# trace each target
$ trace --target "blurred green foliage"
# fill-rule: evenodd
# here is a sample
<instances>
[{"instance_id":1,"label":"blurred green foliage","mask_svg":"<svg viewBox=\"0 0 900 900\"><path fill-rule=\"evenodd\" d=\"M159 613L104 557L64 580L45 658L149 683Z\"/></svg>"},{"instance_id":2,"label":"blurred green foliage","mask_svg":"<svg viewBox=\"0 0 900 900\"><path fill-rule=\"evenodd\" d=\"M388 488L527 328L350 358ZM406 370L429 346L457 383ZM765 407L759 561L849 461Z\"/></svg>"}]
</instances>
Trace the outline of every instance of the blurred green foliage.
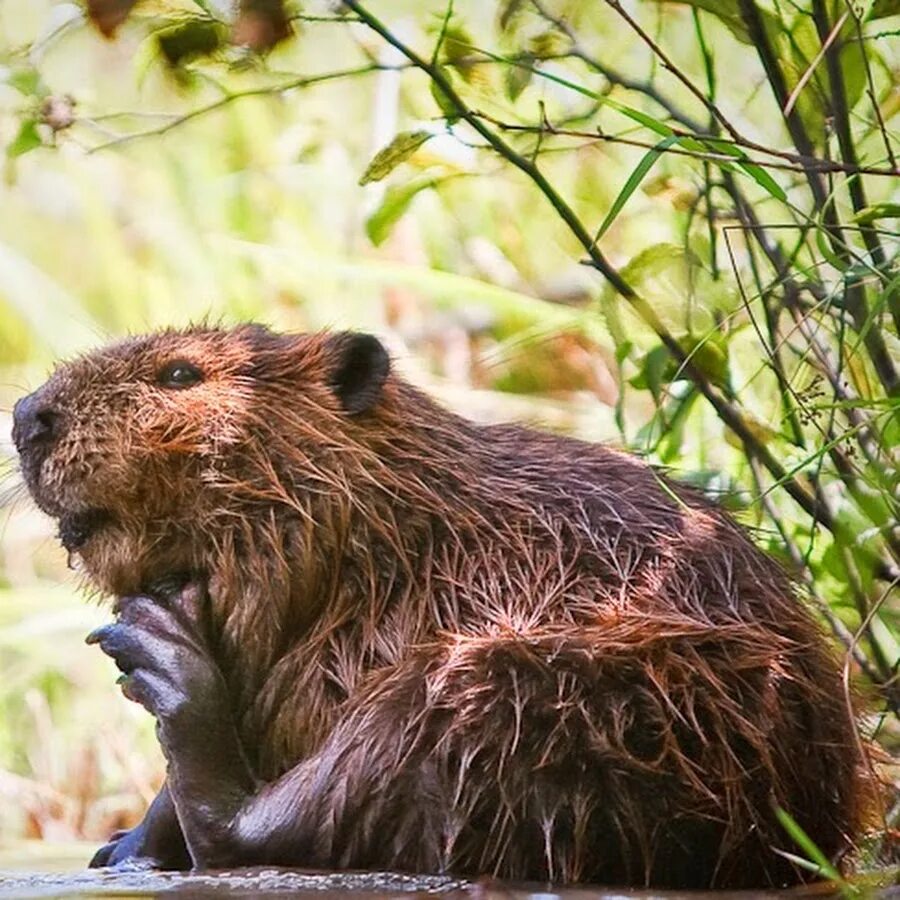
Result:
<instances>
[{"instance_id":1,"label":"blurred green foliage","mask_svg":"<svg viewBox=\"0 0 900 900\"><path fill-rule=\"evenodd\" d=\"M288 330L348 325L381 333L410 377L464 413L479 419L518 419L635 449L737 508L762 544L792 567L847 653L849 670L873 697L863 728L891 751L898 745L896 711L900 616L896 599L900 425L897 369L900 70L900 3L831 0L635 3L528 0L269 5L265 14L211 0L107 4L107 21L73 3L9 0L0 7L0 145L6 152L0 202L0 402L5 435L13 400L42 381L51 363L119 334L189 321L258 319ZM8 443L0 587L0 836L99 837L137 814L162 772L149 721L117 696L111 665L79 640L106 612L84 602L45 521L20 491ZM399 46L391 47L368 18L375 14Z\"/></svg>"}]
</instances>

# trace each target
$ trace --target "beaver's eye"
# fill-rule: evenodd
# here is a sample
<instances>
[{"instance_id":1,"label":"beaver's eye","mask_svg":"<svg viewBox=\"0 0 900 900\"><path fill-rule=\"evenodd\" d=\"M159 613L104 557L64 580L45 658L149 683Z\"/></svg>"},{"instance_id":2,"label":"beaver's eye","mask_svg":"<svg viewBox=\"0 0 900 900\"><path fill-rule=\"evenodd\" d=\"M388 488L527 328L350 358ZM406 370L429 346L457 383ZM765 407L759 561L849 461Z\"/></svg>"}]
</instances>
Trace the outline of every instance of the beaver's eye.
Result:
<instances>
[{"instance_id":1,"label":"beaver's eye","mask_svg":"<svg viewBox=\"0 0 900 900\"><path fill-rule=\"evenodd\" d=\"M164 365L157 374L157 380L160 385L167 388L187 388L203 381L203 374L201 370L189 362L182 360L175 360Z\"/></svg>"}]
</instances>

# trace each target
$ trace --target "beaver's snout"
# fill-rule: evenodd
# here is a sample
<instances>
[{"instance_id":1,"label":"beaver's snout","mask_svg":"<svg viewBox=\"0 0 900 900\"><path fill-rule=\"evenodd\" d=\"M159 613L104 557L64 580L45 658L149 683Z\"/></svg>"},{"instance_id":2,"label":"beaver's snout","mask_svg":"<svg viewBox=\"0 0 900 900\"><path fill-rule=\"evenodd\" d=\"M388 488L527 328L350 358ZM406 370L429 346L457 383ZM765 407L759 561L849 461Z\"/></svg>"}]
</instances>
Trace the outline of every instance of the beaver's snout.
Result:
<instances>
[{"instance_id":1,"label":"beaver's snout","mask_svg":"<svg viewBox=\"0 0 900 900\"><path fill-rule=\"evenodd\" d=\"M38 390L19 400L15 405L13 411L13 440L20 454L31 452L38 446L47 446L58 436L60 423L60 414L48 400L43 390Z\"/></svg>"},{"instance_id":2,"label":"beaver's snout","mask_svg":"<svg viewBox=\"0 0 900 900\"><path fill-rule=\"evenodd\" d=\"M14 407L12 437L20 457L22 473L33 496L38 500L41 467L61 433L62 418L58 408L53 403L45 386L19 400Z\"/></svg>"}]
</instances>

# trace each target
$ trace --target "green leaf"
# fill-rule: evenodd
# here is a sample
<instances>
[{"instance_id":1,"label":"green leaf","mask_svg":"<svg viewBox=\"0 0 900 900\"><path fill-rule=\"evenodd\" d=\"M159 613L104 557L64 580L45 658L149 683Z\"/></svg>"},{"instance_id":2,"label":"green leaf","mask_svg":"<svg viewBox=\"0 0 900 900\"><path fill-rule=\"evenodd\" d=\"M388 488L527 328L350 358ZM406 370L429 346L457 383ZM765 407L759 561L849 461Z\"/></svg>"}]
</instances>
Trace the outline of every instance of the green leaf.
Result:
<instances>
[{"instance_id":1,"label":"green leaf","mask_svg":"<svg viewBox=\"0 0 900 900\"><path fill-rule=\"evenodd\" d=\"M649 390L656 401L659 401L663 384L673 372L673 359L667 348L660 343L644 356L638 373L629 380L629 384L636 388Z\"/></svg>"},{"instance_id":2,"label":"green leaf","mask_svg":"<svg viewBox=\"0 0 900 900\"><path fill-rule=\"evenodd\" d=\"M49 90L43 82L40 73L32 67L24 67L11 70L4 81L10 86L26 97L35 97L42 99L49 95Z\"/></svg>"},{"instance_id":3,"label":"green leaf","mask_svg":"<svg viewBox=\"0 0 900 900\"><path fill-rule=\"evenodd\" d=\"M534 60L534 56L527 53L520 59L527 64L507 67L504 72L504 83L506 95L512 101L516 101L532 80L534 72L531 66Z\"/></svg>"},{"instance_id":4,"label":"green leaf","mask_svg":"<svg viewBox=\"0 0 900 900\"><path fill-rule=\"evenodd\" d=\"M435 80L430 81L430 91L433 98L448 122L452 122L458 120L460 115L457 106L453 101L441 88ZM447 79L451 80L450 69L442 68L441 70Z\"/></svg>"},{"instance_id":5,"label":"green leaf","mask_svg":"<svg viewBox=\"0 0 900 900\"><path fill-rule=\"evenodd\" d=\"M528 41L528 51L535 57L539 59L548 59L564 52L568 45L567 39L554 27L531 37Z\"/></svg>"},{"instance_id":6,"label":"green leaf","mask_svg":"<svg viewBox=\"0 0 900 900\"><path fill-rule=\"evenodd\" d=\"M662 153L671 145L680 141L679 136L671 135L660 142L645 154L630 175L622 189L614 201L599 228L593 242L598 242L609 228L631 196Z\"/></svg>"},{"instance_id":7,"label":"green leaf","mask_svg":"<svg viewBox=\"0 0 900 900\"><path fill-rule=\"evenodd\" d=\"M406 160L420 147L433 136L431 132L419 130L398 133L388 145L380 150L370 162L359 181L359 185L380 181L388 175L398 165Z\"/></svg>"},{"instance_id":8,"label":"green leaf","mask_svg":"<svg viewBox=\"0 0 900 900\"><path fill-rule=\"evenodd\" d=\"M830 113L832 89L826 60L821 59L813 66L822 49L822 42L811 16L798 13L789 27L769 37L779 55L787 89L791 94L802 78L809 78L797 97L795 109L810 137L817 146L822 146L831 128L825 122ZM839 69L848 108L852 110L863 94L867 80L866 69L866 53L874 53L874 48L868 48L857 39L855 20L848 16L842 27L840 37ZM845 9L842 2L839 7Z\"/></svg>"},{"instance_id":9,"label":"green leaf","mask_svg":"<svg viewBox=\"0 0 900 900\"><path fill-rule=\"evenodd\" d=\"M524 0L506 0L500 6L498 13L498 24L501 32L507 31L513 23L524 5Z\"/></svg>"},{"instance_id":10,"label":"green leaf","mask_svg":"<svg viewBox=\"0 0 900 900\"><path fill-rule=\"evenodd\" d=\"M820 222L816 224L815 235L815 240L817 248L825 260L832 266L840 272L845 273L850 268L850 264L846 262L839 256L834 251L831 246L831 242L828 236L827 230Z\"/></svg>"},{"instance_id":11,"label":"green leaf","mask_svg":"<svg viewBox=\"0 0 900 900\"><path fill-rule=\"evenodd\" d=\"M745 161L739 161L738 166L773 197L778 200L784 202L787 198L785 191L764 168L756 164Z\"/></svg>"},{"instance_id":12,"label":"green leaf","mask_svg":"<svg viewBox=\"0 0 900 900\"><path fill-rule=\"evenodd\" d=\"M699 339L692 335L684 335L678 339L679 344L688 356L692 365L698 370L712 383L717 386L724 386L728 384L729 377L728 354L728 344L723 340L716 340L713 334Z\"/></svg>"},{"instance_id":13,"label":"green leaf","mask_svg":"<svg viewBox=\"0 0 900 900\"><path fill-rule=\"evenodd\" d=\"M193 0L194 4L202 10L207 15L211 18L219 18L219 14L212 4L209 0Z\"/></svg>"},{"instance_id":14,"label":"green leaf","mask_svg":"<svg viewBox=\"0 0 900 900\"><path fill-rule=\"evenodd\" d=\"M463 26L451 24L444 29L440 50L442 62L448 67L453 68L467 83L471 77L475 61L473 54L473 38Z\"/></svg>"},{"instance_id":15,"label":"green leaf","mask_svg":"<svg viewBox=\"0 0 900 900\"><path fill-rule=\"evenodd\" d=\"M776 807L775 811L780 824L810 860L816 864L821 874L837 883L845 890L851 887L842 877L840 873L790 814L780 807Z\"/></svg>"},{"instance_id":16,"label":"green leaf","mask_svg":"<svg viewBox=\"0 0 900 900\"><path fill-rule=\"evenodd\" d=\"M639 110L621 103L608 97L602 97L595 95L604 104L609 106L624 115L664 137L669 137L673 135L672 129L662 121L651 116Z\"/></svg>"},{"instance_id":17,"label":"green leaf","mask_svg":"<svg viewBox=\"0 0 900 900\"><path fill-rule=\"evenodd\" d=\"M472 49L492 60L514 66L521 66L527 68L540 77L574 91L599 103L610 107L664 137L672 136L673 130L663 122L635 108L619 102L602 93L591 90L582 85L531 64L478 47ZM432 92L437 102L441 104L442 92L432 82ZM451 110L453 119L459 117L454 105ZM449 102L448 98L444 98L444 102Z\"/></svg>"},{"instance_id":18,"label":"green leaf","mask_svg":"<svg viewBox=\"0 0 900 900\"><path fill-rule=\"evenodd\" d=\"M737 165L772 196L782 202L787 199L785 191L763 167L750 161L743 150L729 141L719 139L715 140L705 140L703 150L728 155L734 157ZM718 163L723 167L727 167L727 164Z\"/></svg>"},{"instance_id":19,"label":"green leaf","mask_svg":"<svg viewBox=\"0 0 900 900\"><path fill-rule=\"evenodd\" d=\"M884 202L871 205L862 209L854 215L852 221L861 225L865 225L882 219L893 218L900 218L900 203Z\"/></svg>"},{"instance_id":20,"label":"green leaf","mask_svg":"<svg viewBox=\"0 0 900 900\"><path fill-rule=\"evenodd\" d=\"M38 147L42 146L43 142L37 128L39 120L32 118L23 120L15 137L6 148L6 156L11 159L22 155Z\"/></svg>"},{"instance_id":21,"label":"green leaf","mask_svg":"<svg viewBox=\"0 0 900 900\"><path fill-rule=\"evenodd\" d=\"M434 187L443 180L429 177L416 179L405 184L392 186L388 188L380 205L368 218L365 224L366 232L372 243L378 247L390 234L394 226L405 213L413 200L421 191Z\"/></svg>"}]
</instances>

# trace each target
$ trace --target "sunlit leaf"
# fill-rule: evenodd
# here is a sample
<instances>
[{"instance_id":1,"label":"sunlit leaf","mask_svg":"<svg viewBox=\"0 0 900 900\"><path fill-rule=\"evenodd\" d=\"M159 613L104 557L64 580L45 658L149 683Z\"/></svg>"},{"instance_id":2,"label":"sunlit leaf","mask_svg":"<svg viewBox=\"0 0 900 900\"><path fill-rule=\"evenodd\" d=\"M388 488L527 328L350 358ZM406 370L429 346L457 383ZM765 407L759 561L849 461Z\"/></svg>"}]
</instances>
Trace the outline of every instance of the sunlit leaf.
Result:
<instances>
[{"instance_id":1,"label":"sunlit leaf","mask_svg":"<svg viewBox=\"0 0 900 900\"><path fill-rule=\"evenodd\" d=\"M635 108L606 97L602 98L602 102L618 112L646 127L658 134L668 137L673 135L673 129L661 120L639 110Z\"/></svg>"},{"instance_id":2,"label":"sunlit leaf","mask_svg":"<svg viewBox=\"0 0 900 900\"><path fill-rule=\"evenodd\" d=\"M14 158L22 155L38 147L42 146L43 142L38 129L38 120L29 117L22 122L16 135L6 148L6 154L8 158Z\"/></svg>"},{"instance_id":3,"label":"sunlit leaf","mask_svg":"<svg viewBox=\"0 0 900 900\"><path fill-rule=\"evenodd\" d=\"M808 135L816 145L821 145L830 130L827 121L831 114L833 92L830 81L827 60L820 57L822 42L815 24L809 15L797 14L790 27L770 36L773 46L778 53L788 92L793 93L801 79L807 79L796 98L795 109ZM852 110L863 94L866 83L866 53L874 53L874 48L864 48L857 39L855 21L848 15L837 40L840 48L838 60L843 90L848 108Z\"/></svg>"},{"instance_id":4,"label":"sunlit leaf","mask_svg":"<svg viewBox=\"0 0 900 900\"><path fill-rule=\"evenodd\" d=\"M505 31L509 29L525 4L525 0L503 0L498 11L498 23L501 31Z\"/></svg>"},{"instance_id":5,"label":"sunlit leaf","mask_svg":"<svg viewBox=\"0 0 900 900\"><path fill-rule=\"evenodd\" d=\"M370 162L359 180L360 185L379 181L386 177L396 166L408 159L418 149L433 136L431 132L420 130L398 133L388 145L380 150Z\"/></svg>"},{"instance_id":6,"label":"sunlit leaf","mask_svg":"<svg viewBox=\"0 0 900 900\"><path fill-rule=\"evenodd\" d=\"M763 167L756 164L744 161L741 161L736 164L773 197L778 200L785 201L787 198L785 191Z\"/></svg>"},{"instance_id":7,"label":"sunlit leaf","mask_svg":"<svg viewBox=\"0 0 900 900\"><path fill-rule=\"evenodd\" d=\"M417 179L401 185L394 185L388 188L380 205L368 218L365 225L367 235L374 245L378 246L388 237L397 221L404 215L412 201L421 191L434 187L441 179L426 177Z\"/></svg>"},{"instance_id":8,"label":"sunlit leaf","mask_svg":"<svg viewBox=\"0 0 900 900\"><path fill-rule=\"evenodd\" d=\"M35 97L41 99L49 95L49 90L44 83L38 70L30 66L25 66L10 70L3 81L26 97Z\"/></svg>"},{"instance_id":9,"label":"sunlit leaf","mask_svg":"<svg viewBox=\"0 0 900 900\"><path fill-rule=\"evenodd\" d=\"M744 413L743 418L744 426L751 436L760 444L764 446L770 446L780 438L779 433L774 429L751 414ZM724 435L725 441L731 446L743 451L744 445L743 440L729 428L725 430Z\"/></svg>"},{"instance_id":10,"label":"sunlit leaf","mask_svg":"<svg viewBox=\"0 0 900 900\"><path fill-rule=\"evenodd\" d=\"M528 50L532 55L538 59L543 59L550 58L563 51L566 45L566 39L557 29L549 29L538 34L530 38L528 42Z\"/></svg>"},{"instance_id":11,"label":"sunlit leaf","mask_svg":"<svg viewBox=\"0 0 900 900\"><path fill-rule=\"evenodd\" d=\"M763 167L748 160L745 152L734 144L725 140L704 140L705 150L711 150L716 153L729 155L735 157L735 164L769 193L773 197L782 202L786 200L786 192Z\"/></svg>"},{"instance_id":12,"label":"sunlit leaf","mask_svg":"<svg viewBox=\"0 0 900 900\"><path fill-rule=\"evenodd\" d=\"M728 380L728 345L723 341L716 340L712 337L698 339L692 335L685 335L679 339L679 344L688 356L691 365L701 372L706 379L717 386L727 385Z\"/></svg>"}]
</instances>

